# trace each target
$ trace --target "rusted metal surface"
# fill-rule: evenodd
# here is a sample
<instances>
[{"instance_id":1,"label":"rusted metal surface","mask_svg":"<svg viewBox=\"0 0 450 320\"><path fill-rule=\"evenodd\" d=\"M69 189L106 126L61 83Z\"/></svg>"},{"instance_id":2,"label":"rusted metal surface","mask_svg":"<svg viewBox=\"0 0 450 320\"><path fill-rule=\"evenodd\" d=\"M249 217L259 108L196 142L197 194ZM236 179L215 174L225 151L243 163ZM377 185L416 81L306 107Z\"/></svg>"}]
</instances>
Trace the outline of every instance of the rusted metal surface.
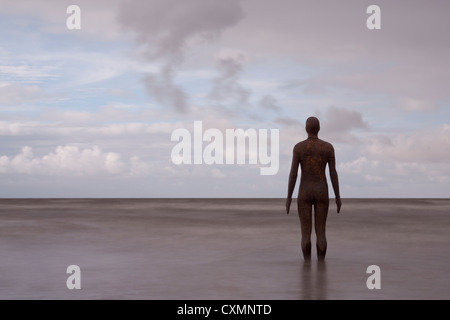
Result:
<instances>
[{"instance_id":1,"label":"rusted metal surface","mask_svg":"<svg viewBox=\"0 0 450 320\"><path fill-rule=\"evenodd\" d=\"M300 184L297 202L297 206L301 224L302 234L302 249L305 260L311 260L311 254L312 213L314 207L314 212L315 230L317 238L317 254L319 260L324 260L327 247L327 243L325 231L329 204L328 186L325 171L327 164L329 167L330 177L335 195L338 213L340 212L341 204L338 177L335 166L335 154L333 146L329 143L318 138L318 133L320 129L320 121L315 117L309 117L306 122L307 139L296 144L293 150L293 158L289 178L288 195L286 203L286 207L287 213L289 213L293 192L296 184L299 166L301 170Z\"/></svg>"}]
</instances>

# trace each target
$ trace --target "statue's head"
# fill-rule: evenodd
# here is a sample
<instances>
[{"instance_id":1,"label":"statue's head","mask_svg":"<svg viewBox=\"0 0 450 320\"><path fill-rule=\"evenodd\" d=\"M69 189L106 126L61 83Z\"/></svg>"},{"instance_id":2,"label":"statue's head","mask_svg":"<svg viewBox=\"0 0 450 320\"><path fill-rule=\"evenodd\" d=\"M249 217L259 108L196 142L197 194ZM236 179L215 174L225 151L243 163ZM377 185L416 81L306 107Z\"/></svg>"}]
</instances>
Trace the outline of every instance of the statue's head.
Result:
<instances>
[{"instance_id":1,"label":"statue's head","mask_svg":"<svg viewBox=\"0 0 450 320\"><path fill-rule=\"evenodd\" d=\"M306 130L308 134L317 135L320 129L320 123L317 117L309 117L306 122Z\"/></svg>"}]
</instances>

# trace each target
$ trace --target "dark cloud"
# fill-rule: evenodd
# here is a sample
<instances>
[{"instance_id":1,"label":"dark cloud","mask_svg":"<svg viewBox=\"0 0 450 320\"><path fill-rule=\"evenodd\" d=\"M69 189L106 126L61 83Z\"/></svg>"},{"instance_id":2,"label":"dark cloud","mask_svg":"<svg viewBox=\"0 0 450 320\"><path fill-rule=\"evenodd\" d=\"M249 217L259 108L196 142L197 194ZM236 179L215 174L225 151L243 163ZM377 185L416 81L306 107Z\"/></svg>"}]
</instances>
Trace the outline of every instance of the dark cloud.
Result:
<instances>
[{"instance_id":1,"label":"dark cloud","mask_svg":"<svg viewBox=\"0 0 450 320\"><path fill-rule=\"evenodd\" d=\"M326 138L335 142L348 143L360 143L361 141L359 137L352 132L356 129L363 130L369 130L369 124L363 120L363 117L361 113L357 111L332 106L327 108L324 114L317 112L316 116L318 117L321 123L321 134Z\"/></svg>"},{"instance_id":2,"label":"dark cloud","mask_svg":"<svg viewBox=\"0 0 450 320\"><path fill-rule=\"evenodd\" d=\"M119 12L118 18L124 29L131 32L135 37L136 42L139 48L143 49L145 58L151 61L161 61L164 65L158 74L149 75L144 78L148 93L161 103L174 107L178 111L186 111L187 95L182 88L173 83L173 78L179 65L183 62L185 53L190 48L189 43L198 40L205 40L210 41L220 36L223 30L237 24L243 17L243 12L239 0L230 0L226 1L216 0L190 0L186 1L172 0L161 1L157 0L147 1L124 1ZM245 91L240 92L245 97ZM226 65L225 68L234 66Z\"/></svg>"},{"instance_id":3,"label":"dark cloud","mask_svg":"<svg viewBox=\"0 0 450 320\"><path fill-rule=\"evenodd\" d=\"M236 24L244 17L239 0L222 1L218 0L189 0L185 1L173 0L157 0L135 1L130 0L122 3L118 18L124 28L135 34L136 40L139 44L144 46L150 58L158 57L165 58L180 55L187 45L189 40L200 37L210 39L219 36L223 30Z\"/></svg>"},{"instance_id":4,"label":"dark cloud","mask_svg":"<svg viewBox=\"0 0 450 320\"><path fill-rule=\"evenodd\" d=\"M173 82L173 70L167 66L157 74L146 74L143 80L148 93L151 96L157 101L162 104L171 106L175 108L175 110L181 113L185 112L187 108L187 95L184 90Z\"/></svg>"},{"instance_id":5,"label":"dark cloud","mask_svg":"<svg viewBox=\"0 0 450 320\"><path fill-rule=\"evenodd\" d=\"M223 58L219 59L218 64L219 76L213 79L213 87L210 93L210 97L212 100L227 104L231 104L231 107L239 106L241 107L249 104L248 99L250 95L250 91L242 86L239 82L239 77L243 70L243 56L239 55L240 56Z\"/></svg>"},{"instance_id":6,"label":"dark cloud","mask_svg":"<svg viewBox=\"0 0 450 320\"><path fill-rule=\"evenodd\" d=\"M196 0L185 1L173 0L162 1L152 0L148 1L124 1L119 12L119 19L124 29L133 33L137 43L151 61L162 60L175 72L188 51L200 48L198 40L210 41L222 36L221 45L266 57L286 57L313 71L286 82L289 88L301 88L306 95L331 95L336 90L351 90L356 93L389 95L396 106L406 111L435 111L441 102L449 99L447 85L450 81L450 75L447 71L450 45L443 34L450 26L447 16L450 9L450 2L441 0L421 1L395 1L381 0L377 2L382 11L382 30L371 31L366 28L367 8L373 2L354 0L330 1L285 0L273 1L268 0L226 1ZM167 77L163 76L156 82L167 83ZM241 97L245 97L245 90L240 90Z\"/></svg>"},{"instance_id":7,"label":"dark cloud","mask_svg":"<svg viewBox=\"0 0 450 320\"><path fill-rule=\"evenodd\" d=\"M279 106L278 106L276 98L269 94L263 96L260 101L259 104L263 109L274 111L278 113L282 112L281 111L281 107Z\"/></svg>"},{"instance_id":8,"label":"dark cloud","mask_svg":"<svg viewBox=\"0 0 450 320\"><path fill-rule=\"evenodd\" d=\"M326 111L324 117L325 119L324 124L329 132L347 132L353 129L368 129L368 123L364 121L361 113L356 111L345 109L347 108L339 108L334 106L330 106Z\"/></svg>"}]
</instances>

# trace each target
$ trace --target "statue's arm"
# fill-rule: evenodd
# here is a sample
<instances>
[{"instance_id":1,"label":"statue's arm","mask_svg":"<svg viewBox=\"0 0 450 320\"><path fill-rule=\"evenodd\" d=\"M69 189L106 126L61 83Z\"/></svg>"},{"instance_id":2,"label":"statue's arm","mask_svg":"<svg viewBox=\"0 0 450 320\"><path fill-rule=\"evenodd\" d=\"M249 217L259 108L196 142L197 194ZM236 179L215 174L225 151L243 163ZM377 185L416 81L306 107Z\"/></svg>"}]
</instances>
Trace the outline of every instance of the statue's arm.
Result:
<instances>
[{"instance_id":1,"label":"statue's arm","mask_svg":"<svg viewBox=\"0 0 450 320\"><path fill-rule=\"evenodd\" d=\"M339 185L338 174L336 170L336 164L334 148L332 146L331 154L328 161L330 177L336 200L337 207L337 211L339 214L342 203L340 197Z\"/></svg>"},{"instance_id":2,"label":"statue's arm","mask_svg":"<svg viewBox=\"0 0 450 320\"><path fill-rule=\"evenodd\" d=\"M298 174L298 169L300 161L300 160L294 149L293 154L292 162L289 176L288 187L288 192L286 204L286 210L289 215L289 211L292 198L293 191L294 191L297 178Z\"/></svg>"}]
</instances>

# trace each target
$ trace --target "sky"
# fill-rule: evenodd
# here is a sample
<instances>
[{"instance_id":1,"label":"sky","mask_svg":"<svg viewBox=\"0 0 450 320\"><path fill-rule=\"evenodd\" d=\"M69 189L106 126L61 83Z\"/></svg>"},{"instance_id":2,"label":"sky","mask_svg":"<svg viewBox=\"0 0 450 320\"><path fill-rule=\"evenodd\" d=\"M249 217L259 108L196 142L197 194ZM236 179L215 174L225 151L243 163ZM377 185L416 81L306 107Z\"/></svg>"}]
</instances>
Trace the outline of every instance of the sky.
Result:
<instances>
[{"instance_id":1,"label":"sky","mask_svg":"<svg viewBox=\"0 0 450 320\"><path fill-rule=\"evenodd\" d=\"M226 0L90 0L0 0L0 197L149 197L272 197L285 197L293 146L306 138L305 121L311 115L321 120L320 138L332 143L335 149L342 198L421 198L450 197L450 44L448 40L450 1L372 0ZM171 141L172 131L181 128L193 130L194 121L202 121L204 129L279 129L279 169L276 175L260 175L260 165L174 164L170 155L177 142ZM77 4L81 10L81 30L69 30L66 25L68 5ZM381 7L381 30L369 30L366 26L368 5Z\"/></svg>"}]
</instances>

